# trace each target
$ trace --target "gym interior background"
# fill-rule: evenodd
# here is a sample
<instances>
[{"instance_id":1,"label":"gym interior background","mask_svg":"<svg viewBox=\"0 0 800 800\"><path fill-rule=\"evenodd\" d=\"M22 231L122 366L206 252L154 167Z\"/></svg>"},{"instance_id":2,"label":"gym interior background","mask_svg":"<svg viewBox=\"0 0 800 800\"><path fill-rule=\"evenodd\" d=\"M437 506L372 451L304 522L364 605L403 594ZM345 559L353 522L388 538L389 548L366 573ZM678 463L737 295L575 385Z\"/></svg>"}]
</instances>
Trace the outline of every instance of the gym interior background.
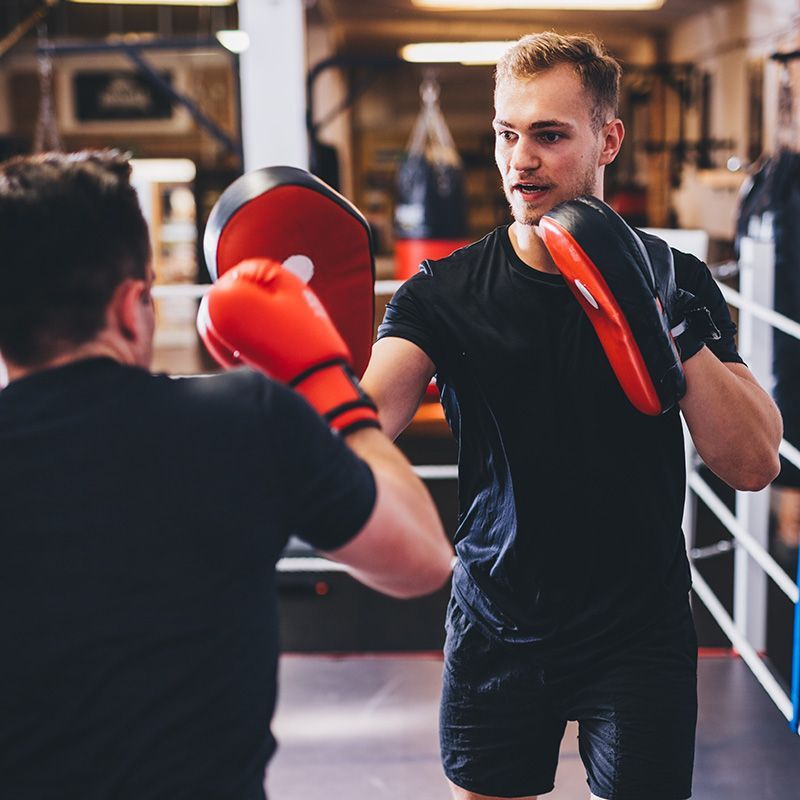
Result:
<instances>
[{"instance_id":1,"label":"gym interior background","mask_svg":"<svg viewBox=\"0 0 800 800\"><path fill-rule=\"evenodd\" d=\"M624 66L621 112L628 132L620 158L607 172L607 199L632 225L697 231L715 276L731 289L741 288L737 261L742 236L770 239L765 197L770 193L794 194L788 220L800 216L800 0L665 0L649 11L580 9L465 10L466 2L444 11L429 0L229 0L149 3L64 0L1 0L0 5L0 157L40 150L115 147L135 155L134 177L151 229L159 295L155 369L177 374L213 371L193 325L200 289L209 280L202 252L204 223L219 194L244 170L277 162L309 167L363 210L373 229L379 282L403 277L398 251L399 180L416 123L429 126L457 176L464 214L458 236L474 240L509 218L493 159L492 65L405 60L401 49L410 43L503 42L535 30L596 33ZM447 592L405 604L381 597L309 559L314 555L293 544L286 557L299 568L281 573L282 635L285 650L300 652L438 651ZM733 615L735 539L703 502L696 503L694 564ZM791 576L796 575L800 504L796 469L785 463L782 478L770 493L768 551ZM456 452L433 393L399 442L415 465L454 465ZM765 590L767 632L761 651L782 686L791 684L792 604L771 582ZM775 254L774 308L792 320L800 320L800 255ZM789 385L800 370L797 340L774 336L774 384ZM456 481L440 477L429 482L448 532L456 530ZM730 642L700 601L695 603L701 647L730 650ZM800 396L787 391L781 400L788 440L800 447ZM701 473L733 510L735 496L701 468ZM392 284L379 283L375 320L380 319ZM427 107L419 89L428 86Z\"/></svg>"}]
</instances>

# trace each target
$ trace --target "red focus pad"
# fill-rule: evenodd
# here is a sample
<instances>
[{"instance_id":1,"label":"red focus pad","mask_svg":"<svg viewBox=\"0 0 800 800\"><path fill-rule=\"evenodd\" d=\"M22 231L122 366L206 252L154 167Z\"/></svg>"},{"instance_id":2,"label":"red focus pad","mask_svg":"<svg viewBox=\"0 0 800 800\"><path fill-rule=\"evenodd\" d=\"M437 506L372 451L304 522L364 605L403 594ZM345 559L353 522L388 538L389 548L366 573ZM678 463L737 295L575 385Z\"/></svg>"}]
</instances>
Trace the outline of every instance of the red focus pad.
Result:
<instances>
[{"instance_id":1,"label":"red focus pad","mask_svg":"<svg viewBox=\"0 0 800 800\"><path fill-rule=\"evenodd\" d=\"M378 427L376 407L361 389L349 366L350 352L316 296L305 283L276 262L263 259L251 259L230 270L216 283L202 300L198 316L198 329L212 356L224 367L247 364L296 389L337 430L346 433L364 426Z\"/></svg>"},{"instance_id":2,"label":"red focus pad","mask_svg":"<svg viewBox=\"0 0 800 800\"><path fill-rule=\"evenodd\" d=\"M685 392L685 379L679 356L670 333L670 324L663 308L648 251L633 230L607 206L595 198L580 198L557 206L541 219L539 229L547 250L592 324L621 387L636 409L646 414L657 415L671 408Z\"/></svg>"},{"instance_id":3,"label":"red focus pad","mask_svg":"<svg viewBox=\"0 0 800 800\"><path fill-rule=\"evenodd\" d=\"M368 363L374 334L374 262L369 224L355 206L320 180L304 170L291 167L269 167L245 174L224 191L212 211L204 235L204 251L211 278L215 280L244 260L250 258L269 258L308 278L308 284L319 298L351 352L355 374L362 375Z\"/></svg>"}]
</instances>

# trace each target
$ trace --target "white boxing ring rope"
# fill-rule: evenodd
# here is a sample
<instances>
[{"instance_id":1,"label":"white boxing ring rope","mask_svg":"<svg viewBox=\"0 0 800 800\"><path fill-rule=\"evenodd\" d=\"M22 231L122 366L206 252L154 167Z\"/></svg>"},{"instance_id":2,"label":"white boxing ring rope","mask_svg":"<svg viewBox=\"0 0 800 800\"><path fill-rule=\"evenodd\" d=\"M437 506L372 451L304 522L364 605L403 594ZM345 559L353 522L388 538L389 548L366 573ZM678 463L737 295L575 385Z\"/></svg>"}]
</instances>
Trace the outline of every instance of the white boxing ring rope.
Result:
<instances>
[{"instance_id":1,"label":"white boxing ring rope","mask_svg":"<svg viewBox=\"0 0 800 800\"><path fill-rule=\"evenodd\" d=\"M688 478L690 487L734 537L747 551L751 556L773 580L792 602L796 604L800 599L800 589L797 585L758 542L746 531L733 514L705 481L701 478L697 472L693 472Z\"/></svg>"},{"instance_id":2,"label":"white boxing ring rope","mask_svg":"<svg viewBox=\"0 0 800 800\"><path fill-rule=\"evenodd\" d=\"M152 287L152 296L157 300L179 298L200 299L208 292L212 284L179 284L158 284ZM375 295L391 295L402 285L403 281L395 280L380 280L375 282Z\"/></svg>"},{"instance_id":3,"label":"white boxing ring rope","mask_svg":"<svg viewBox=\"0 0 800 800\"><path fill-rule=\"evenodd\" d=\"M780 711L789 721L793 731L797 734L800 715L800 604L800 575L796 582L782 569L762 545L745 528L695 469L688 473L688 487L702 501L753 559L795 605L795 630L793 646L793 686L790 698L692 563L691 567L694 591ZM744 311L795 338L800 339L800 324L746 297L738 291L717 283L727 303ZM304 573L349 572L345 565L320 557L283 557L277 563L278 572ZM153 287L154 299L188 298L199 299L210 289L210 284L161 284ZM457 465L425 465L413 467L416 473L423 480L457 480ZM800 450L785 440L781 440L780 453L789 461L800 469ZM375 283L375 295L392 295L403 282L398 280L380 280Z\"/></svg>"},{"instance_id":4,"label":"white boxing ring rope","mask_svg":"<svg viewBox=\"0 0 800 800\"><path fill-rule=\"evenodd\" d=\"M723 284L717 283L727 303L750 313L755 317L768 323L773 327L795 338L800 340L800 323L788 318L777 312L745 298L741 293Z\"/></svg>"},{"instance_id":5,"label":"white boxing ring rope","mask_svg":"<svg viewBox=\"0 0 800 800\"><path fill-rule=\"evenodd\" d=\"M756 678L787 720L792 721L794 712L792 702L755 650L741 633L730 616L716 596L694 566L692 564L692 575L693 589L730 641L735 649L751 670Z\"/></svg>"},{"instance_id":6,"label":"white boxing ring rope","mask_svg":"<svg viewBox=\"0 0 800 800\"><path fill-rule=\"evenodd\" d=\"M688 486L705 504L749 555L793 602L795 609L795 619L792 649L792 678L791 697L788 696L749 641L739 628L692 563L693 589L774 703L789 722L791 730L797 734L800 720L800 568L795 581L780 567L766 550L741 524L725 504L694 469L688 473ZM800 323L750 299L740 292L717 282L726 302L794 338L800 340ZM800 468L800 450L782 438L779 449L780 454L795 466Z\"/></svg>"}]
</instances>

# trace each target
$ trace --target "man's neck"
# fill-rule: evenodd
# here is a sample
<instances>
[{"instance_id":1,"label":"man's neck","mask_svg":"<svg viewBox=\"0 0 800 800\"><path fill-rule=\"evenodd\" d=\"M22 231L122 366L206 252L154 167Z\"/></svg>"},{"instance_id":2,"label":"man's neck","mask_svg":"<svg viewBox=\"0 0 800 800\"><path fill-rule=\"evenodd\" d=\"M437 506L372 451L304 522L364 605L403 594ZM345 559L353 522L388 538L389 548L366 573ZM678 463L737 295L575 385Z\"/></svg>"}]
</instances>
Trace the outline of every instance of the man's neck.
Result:
<instances>
[{"instance_id":1,"label":"man's neck","mask_svg":"<svg viewBox=\"0 0 800 800\"><path fill-rule=\"evenodd\" d=\"M559 273L550 255L538 234L536 226L521 224L515 221L509 228L509 237L513 248L518 257L528 266L536 270L547 273L555 274Z\"/></svg>"},{"instance_id":2,"label":"man's neck","mask_svg":"<svg viewBox=\"0 0 800 800\"><path fill-rule=\"evenodd\" d=\"M102 339L98 339L87 343L45 361L32 365L19 365L5 360L7 384L14 381L45 370L92 358L110 358L124 364L133 364L132 360L126 357L125 353L111 343ZM0 371L0 380L2 380L2 371Z\"/></svg>"}]
</instances>

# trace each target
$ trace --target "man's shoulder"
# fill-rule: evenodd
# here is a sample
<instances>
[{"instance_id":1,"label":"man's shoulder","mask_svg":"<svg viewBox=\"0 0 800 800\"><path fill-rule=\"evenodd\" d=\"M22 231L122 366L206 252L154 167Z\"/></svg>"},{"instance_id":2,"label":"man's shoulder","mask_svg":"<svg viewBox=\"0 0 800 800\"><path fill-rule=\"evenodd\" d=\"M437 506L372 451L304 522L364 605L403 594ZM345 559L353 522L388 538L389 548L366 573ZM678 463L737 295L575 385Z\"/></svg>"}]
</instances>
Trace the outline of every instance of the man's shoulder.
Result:
<instances>
[{"instance_id":1,"label":"man's shoulder","mask_svg":"<svg viewBox=\"0 0 800 800\"><path fill-rule=\"evenodd\" d=\"M282 394L280 386L259 372L246 368L226 372L206 375L178 376L154 375L152 385L154 394L159 395L161 400L172 399L177 406L185 408L187 413L193 410L226 411L227 415L246 413L248 409L261 412L275 402L277 395Z\"/></svg>"},{"instance_id":2,"label":"man's shoulder","mask_svg":"<svg viewBox=\"0 0 800 800\"><path fill-rule=\"evenodd\" d=\"M636 232L643 242L651 246L661 246L670 251L674 267L676 282L679 287L686 288L699 283L705 283L710 274L707 265L695 255L681 250L668 244L663 238L653 233L636 228Z\"/></svg>"},{"instance_id":3,"label":"man's shoulder","mask_svg":"<svg viewBox=\"0 0 800 800\"><path fill-rule=\"evenodd\" d=\"M316 426L317 415L304 399L293 390L254 370L242 368L218 374L175 377L154 376L151 392L138 405L143 408L146 417L165 430L183 431L192 430L203 431L206 436L234 447L248 447L252 441L284 436L286 425L293 430Z\"/></svg>"}]
</instances>

